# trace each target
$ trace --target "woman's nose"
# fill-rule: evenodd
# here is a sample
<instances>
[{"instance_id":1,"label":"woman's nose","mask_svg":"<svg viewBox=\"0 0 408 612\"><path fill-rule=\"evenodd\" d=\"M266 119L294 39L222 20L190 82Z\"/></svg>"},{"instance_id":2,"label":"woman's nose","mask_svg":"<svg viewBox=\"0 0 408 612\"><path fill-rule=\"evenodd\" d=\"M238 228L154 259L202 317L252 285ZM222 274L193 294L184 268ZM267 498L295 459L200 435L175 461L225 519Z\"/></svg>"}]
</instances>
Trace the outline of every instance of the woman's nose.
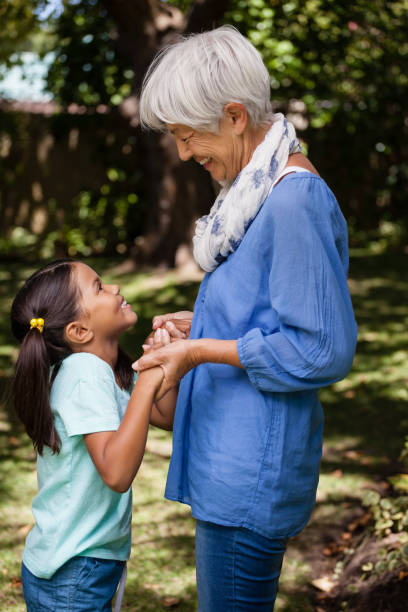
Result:
<instances>
[{"instance_id":1,"label":"woman's nose","mask_svg":"<svg viewBox=\"0 0 408 612\"><path fill-rule=\"evenodd\" d=\"M192 154L189 148L187 143L178 140L177 144L178 154L181 161L188 161L192 156Z\"/></svg>"}]
</instances>

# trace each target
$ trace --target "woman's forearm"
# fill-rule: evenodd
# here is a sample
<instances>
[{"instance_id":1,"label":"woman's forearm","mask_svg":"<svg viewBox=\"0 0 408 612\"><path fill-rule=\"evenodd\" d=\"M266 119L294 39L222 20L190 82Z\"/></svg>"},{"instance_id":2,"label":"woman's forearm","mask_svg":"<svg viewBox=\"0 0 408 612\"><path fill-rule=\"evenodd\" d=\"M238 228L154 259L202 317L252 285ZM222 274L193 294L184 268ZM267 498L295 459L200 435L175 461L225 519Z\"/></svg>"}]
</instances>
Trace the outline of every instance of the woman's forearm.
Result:
<instances>
[{"instance_id":1,"label":"woman's forearm","mask_svg":"<svg viewBox=\"0 0 408 612\"><path fill-rule=\"evenodd\" d=\"M243 368L238 355L237 344L237 340L222 340L206 338L195 340L191 340L191 349L194 363L197 365L208 362L228 364L236 367Z\"/></svg>"},{"instance_id":2,"label":"woman's forearm","mask_svg":"<svg viewBox=\"0 0 408 612\"><path fill-rule=\"evenodd\" d=\"M186 373L200 364L208 362L228 364L236 367L243 368L238 355L236 340L221 340L206 338L192 340L179 340L165 346L150 351L144 354L138 361L133 364L134 369L140 372L148 370L156 366L161 366L164 373L164 379L159 392L163 393L176 386Z\"/></svg>"}]
</instances>

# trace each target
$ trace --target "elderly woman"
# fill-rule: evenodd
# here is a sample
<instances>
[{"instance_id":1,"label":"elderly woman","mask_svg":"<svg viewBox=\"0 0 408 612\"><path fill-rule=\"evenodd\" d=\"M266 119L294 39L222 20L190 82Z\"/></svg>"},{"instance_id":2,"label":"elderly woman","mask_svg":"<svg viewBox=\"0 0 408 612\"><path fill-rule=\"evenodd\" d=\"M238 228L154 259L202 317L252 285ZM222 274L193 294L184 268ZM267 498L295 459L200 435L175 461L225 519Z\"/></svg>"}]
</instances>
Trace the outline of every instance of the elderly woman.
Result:
<instances>
[{"instance_id":1,"label":"elderly woman","mask_svg":"<svg viewBox=\"0 0 408 612\"><path fill-rule=\"evenodd\" d=\"M280 114L271 113L269 75L256 49L232 27L227 26L192 36L165 49L152 63L143 86L140 107L141 124L157 130L169 130L175 140L181 160L195 159L222 187L208 215L198 220L194 240L194 258L206 273L196 301L190 337L146 352L135 367L141 370L160 364L165 372L164 391L181 380L174 429L173 449L165 497L189 504L196 521L196 557L199 610L205 612L273 610L286 542L307 524L315 501L321 455L323 416L317 390L343 378L351 367L356 343L356 328L346 280L348 261L346 224L333 194L301 151L293 126ZM155 327L164 324L177 313L156 319ZM180 335L173 323L168 324L174 336Z\"/></svg>"}]
</instances>

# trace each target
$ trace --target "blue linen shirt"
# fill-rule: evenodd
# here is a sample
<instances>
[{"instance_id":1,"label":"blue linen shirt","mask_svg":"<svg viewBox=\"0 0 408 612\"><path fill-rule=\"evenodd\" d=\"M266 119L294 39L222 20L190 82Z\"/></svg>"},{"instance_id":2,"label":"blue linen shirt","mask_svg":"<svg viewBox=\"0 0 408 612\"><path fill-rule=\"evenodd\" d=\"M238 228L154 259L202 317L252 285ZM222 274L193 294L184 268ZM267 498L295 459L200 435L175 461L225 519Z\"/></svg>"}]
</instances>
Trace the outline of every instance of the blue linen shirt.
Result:
<instances>
[{"instance_id":1,"label":"blue linen shirt","mask_svg":"<svg viewBox=\"0 0 408 612\"><path fill-rule=\"evenodd\" d=\"M165 494L166 498L190 504L195 518L223 525L246 527L267 537L290 537L299 532L309 520L315 500L321 458L323 414L317 390L345 377L351 366L355 350L357 331L347 284L348 254L346 223L334 196L323 180L314 174L303 172L289 175L273 189L248 229L238 249L212 272L205 275L195 305L190 338L238 339L238 354L244 369L222 364L204 363L188 373L181 382L174 425L173 448Z\"/></svg>"}]
</instances>

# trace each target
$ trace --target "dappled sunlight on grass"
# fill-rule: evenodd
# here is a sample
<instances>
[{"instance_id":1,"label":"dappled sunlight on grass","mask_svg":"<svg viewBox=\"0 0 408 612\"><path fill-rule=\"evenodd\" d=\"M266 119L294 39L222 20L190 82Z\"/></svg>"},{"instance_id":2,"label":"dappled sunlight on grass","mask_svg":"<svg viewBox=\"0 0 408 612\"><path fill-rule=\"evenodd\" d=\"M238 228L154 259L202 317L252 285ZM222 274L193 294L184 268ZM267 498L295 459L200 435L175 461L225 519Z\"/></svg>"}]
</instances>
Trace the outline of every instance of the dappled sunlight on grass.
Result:
<instances>
[{"instance_id":1,"label":"dappled sunlight on grass","mask_svg":"<svg viewBox=\"0 0 408 612\"><path fill-rule=\"evenodd\" d=\"M341 501L346 497L360 499L361 497L363 488L370 485L370 479L359 474L343 474L339 477L334 477L330 475L321 474L317 496L317 501L330 503L332 502Z\"/></svg>"},{"instance_id":2,"label":"dappled sunlight on grass","mask_svg":"<svg viewBox=\"0 0 408 612\"><path fill-rule=\"evenodd\" d=\"M129 564L129 583L126 592L126 601L131 601L133 589L136 596L131 607L125 609L136 611L163 609L163 602L167 597L179 601L177 610L195 610L194 522L189 509L186 505L171 503L163 498L165 480L171 449L171 434L152 427L150 431L145 458L133 486L134 501L132 558Z\"/></svg>"},{"instance_id":3,"label":"dappled sunlight on grass","mask_svg":"<svg viewBox=\"0 0 408 612\"><path fill-rule=\"evenodd\" d=\"M22 552L25 538L32 525L33 519L31 512L31 501L36 491L35 457L31 445L26 436L21 436L21 431L15 431L9 422L7 428L2 425L0 437L0 522L2 527L0 531L0 609L9 612L15 612L24 610L21 591L20 569ZM6 413L0 412L0 423L4 425L7 421Z\"/></svg>"},{"instance_id":4,"label":"dappled sunlight on grass","mask_svg":"<svg viewBox=\"0 0 408 612\"><path fill-rule=\"evenodd\" d=\"M322 551L327 542L340 537L344 527L361 508L361 499L366 488L377 488L388 475L399 471L398 459L408 428L407 402L408 398L408 256L360 256L352 257L350 286L359 328L358 348L352 371L346 379L322 390L320 396L325 410L324 449L317 503L308 527L288 544L276 607L277 612L316 612L315 591L309 584L327 568L327 559ZM134 484L133 544L123 610L131 612L157 612L171 606L182 612L196 611L194 555L194 524L189 507L163 499L165 480L171 452L171 434L151 427L144 461ZM35 460L31 445L3 400L0 415L0 517L2 525L0 540L0 610L22 612L24 608L19 580L21 556L25 536L32 522L30 503L36 489ZM107 280L119 282L122 292L138 313L139 321L123 338L122 346L135 358L141 353L140 345L151 329L151 319L155 314L192 308L199 285L197 278L180 280L174 271L131 272L120 261L99 259L88 262ZM0 391L4 391L17 351L9 332L8 314L11 302L18 286L36 267L11 264L0 275Z\"/></svg>"}]
</instances>

